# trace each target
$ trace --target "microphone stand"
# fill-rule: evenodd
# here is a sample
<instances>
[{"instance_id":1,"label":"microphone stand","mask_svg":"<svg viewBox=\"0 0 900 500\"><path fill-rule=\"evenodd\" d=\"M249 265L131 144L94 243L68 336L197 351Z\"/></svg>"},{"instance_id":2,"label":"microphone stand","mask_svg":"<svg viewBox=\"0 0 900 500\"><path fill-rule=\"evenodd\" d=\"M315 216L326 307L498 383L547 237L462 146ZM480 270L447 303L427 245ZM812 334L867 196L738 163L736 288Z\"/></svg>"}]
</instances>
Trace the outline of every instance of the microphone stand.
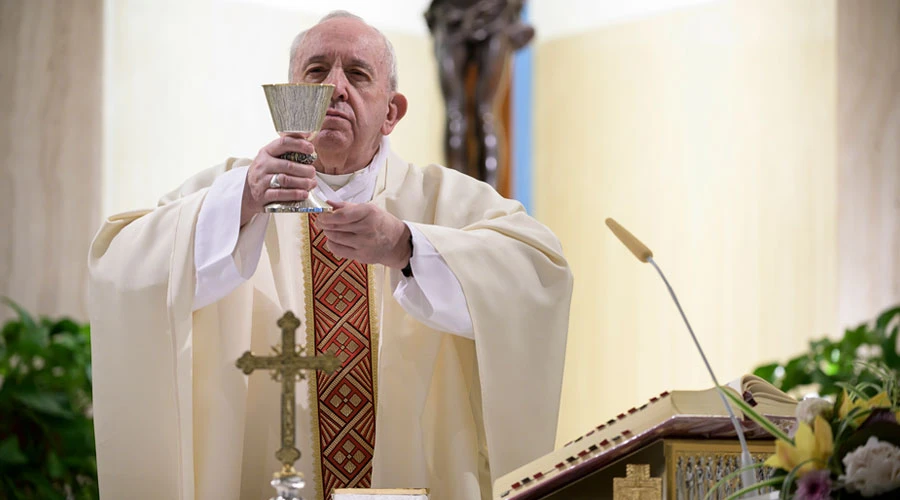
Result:
<instances>
[{"instance_id":1,"label":"microphone stand","mask_svg":"<svg viewBox=\"0 0 900 500\"><path fill-rule=\"evenodd\" d=\"M606 224L621 242L642 262L649 262L656 270L662 279L681 316L721 398L736 432L741 448L741 467L746 469L741 475L742 484L745 489L757 483L753 470L747 468L754 463L746 442L742 427L726 398L724 391L720 385L690 324L673 289L662 271L652 257L652 252L647 247L613 219L606 219Z\"/></svg>"}]
</instances>

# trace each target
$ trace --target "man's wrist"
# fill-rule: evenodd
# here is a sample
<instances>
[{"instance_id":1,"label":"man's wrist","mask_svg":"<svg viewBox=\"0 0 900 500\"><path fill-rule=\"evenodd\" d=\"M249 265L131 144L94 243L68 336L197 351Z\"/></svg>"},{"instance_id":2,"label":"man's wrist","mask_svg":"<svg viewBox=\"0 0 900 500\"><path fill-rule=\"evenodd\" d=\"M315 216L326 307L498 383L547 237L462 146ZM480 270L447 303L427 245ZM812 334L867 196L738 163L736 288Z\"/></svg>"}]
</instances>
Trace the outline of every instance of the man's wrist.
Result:
<instances>
[{"instance_id":1,"label":"man's wrist","mask_svg":"<svg viewBox=\"0 0 900 500\"><path fill-rule=\"evenodd\" d=\"M405 267L401 269L401 273L407 278L413 277L413 274L411 266L411 259L414 252L414 248L412 236L411 231L410 233L409 240L409 244L410 254Z\"/></svg>"},{"instance_id":2,"label":"man's wrist","mask_svg":"<svg viewBox=\"0 0 900 500\"><path fill-rule=\"evenodd\" d=\"M411 261L413 250L412 234L408 226L404 223L399 245L399 251L400 257L398 260L397 268L400 268L404 276L408 277L412 277Z\"/></svg>"},{"instance_id":3,"label":"man's wrist","mask_svg":"<svg viewBox=\"0 0 900 500\"><path fill-rule=\"evenodd\" d=\"M249 186L245 180L244 191L242 195L241 206L240 227L242 227L251 221L258 211L251 206Z\"/></svg>"}]
</instances>

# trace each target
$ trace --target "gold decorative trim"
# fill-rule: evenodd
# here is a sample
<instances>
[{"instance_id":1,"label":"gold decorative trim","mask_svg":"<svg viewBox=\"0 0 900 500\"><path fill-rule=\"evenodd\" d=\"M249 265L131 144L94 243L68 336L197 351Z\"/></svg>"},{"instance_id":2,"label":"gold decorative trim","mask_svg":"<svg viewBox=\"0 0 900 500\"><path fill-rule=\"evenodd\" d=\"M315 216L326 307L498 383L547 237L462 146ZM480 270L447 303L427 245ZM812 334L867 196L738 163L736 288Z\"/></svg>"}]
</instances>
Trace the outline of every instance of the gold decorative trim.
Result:
<instances>
[{"instance_id":1,"label":"gold decorative trim","mask_svg":"<svg viewBox=\"0 0 900 500\"><path fill-rule=\"evenodd\" d=\"M311 355L315 355L314 304L314 298L312 286L311 245L309 221L309 214L301 214L300 221L302 247L303 283L303 294L306 313L305 319L306 337L305 349L312 349ZM313 461L312 466L315 487L315 499L324 500L323 474L321 468L321 438L319 430L317 378L316 373L307 378L311 428L310 437Z\"/></svg>"},{"instance_id":2,"label":"gold decorative trim","mask_svg":"<svg viewBox=\"0 0 900 500\"><path fill-rule=\"evenodd\" d=\"M737 440L705 440L701 441L685 439L664 439L664 448L666 483L666 498L676 498L676 479L677 459L679 455L693 454L733 455L739 458L742 452L740 444ZM776 451L774 441L747 441L748 450L755 461L764 460Z\"/></svg>"},{"instance_id":3,"label":"gold decorative trim","mask_svg":"<svg viewBox=\"0 0 900 500\"><path fill-rule=\"evenodd\" d=\"M377 292L375 274L375 265L367 265L369 303L368 305L370 328L370 347L372 368L373 384L373 396L374 412L376 424L376 438L377 436L378 400L378 358L380 347L380 317L376 297ZM374 471L374 448L372 462Z\"/></svg>"}]
</instances>

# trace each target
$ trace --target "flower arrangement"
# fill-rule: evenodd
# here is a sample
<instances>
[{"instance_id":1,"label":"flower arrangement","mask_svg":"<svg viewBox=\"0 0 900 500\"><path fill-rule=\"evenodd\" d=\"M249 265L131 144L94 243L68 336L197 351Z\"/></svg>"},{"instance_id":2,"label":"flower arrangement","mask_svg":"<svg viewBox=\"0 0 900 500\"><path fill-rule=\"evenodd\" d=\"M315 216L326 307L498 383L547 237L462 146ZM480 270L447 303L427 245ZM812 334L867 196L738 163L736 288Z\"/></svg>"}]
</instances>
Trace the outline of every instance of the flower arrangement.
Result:
<instances>
[{"instance_id":1,"label":"flower arrangement","mask_svg":"<svg viewBox=\"0 0 900 500\"><path fill-rule=\"evenodd\" d=\"M876 498L900 498L900 389L900 373L883 365L865 364L865 369L877 375L878 382L867 381L854 385L841 383L842 390L833 400L815 397L800 401L796 410L797 423L791 433L786 433L751 407L735 394L725 391L729 398L752 420L764 428L776 438L776 452L763 463L752 465L748 468L770 467L774 472L769 479L735 493L730 498L735 498L763 487L771 487L779 491L779 499L810 500Z\"/></svg>"}]
</instances>

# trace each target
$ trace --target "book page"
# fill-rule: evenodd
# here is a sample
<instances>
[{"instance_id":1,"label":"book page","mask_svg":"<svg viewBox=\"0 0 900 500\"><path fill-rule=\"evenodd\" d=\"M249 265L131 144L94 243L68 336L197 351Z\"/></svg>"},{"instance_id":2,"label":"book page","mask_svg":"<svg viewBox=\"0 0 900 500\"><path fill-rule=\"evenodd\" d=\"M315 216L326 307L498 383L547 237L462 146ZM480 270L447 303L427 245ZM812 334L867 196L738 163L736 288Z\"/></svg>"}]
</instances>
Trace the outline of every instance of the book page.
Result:
<instances>
[{"instance_id":1,"label":"book page","mask_svg":"<svg viewBox=\"0 0 900 500\"><path fill-rule=\"evenodd\" d=\"M335 489L332 495L332 500L429 500L428 490L419 488L383 489Z\"/></svg>"}]
</instances>

